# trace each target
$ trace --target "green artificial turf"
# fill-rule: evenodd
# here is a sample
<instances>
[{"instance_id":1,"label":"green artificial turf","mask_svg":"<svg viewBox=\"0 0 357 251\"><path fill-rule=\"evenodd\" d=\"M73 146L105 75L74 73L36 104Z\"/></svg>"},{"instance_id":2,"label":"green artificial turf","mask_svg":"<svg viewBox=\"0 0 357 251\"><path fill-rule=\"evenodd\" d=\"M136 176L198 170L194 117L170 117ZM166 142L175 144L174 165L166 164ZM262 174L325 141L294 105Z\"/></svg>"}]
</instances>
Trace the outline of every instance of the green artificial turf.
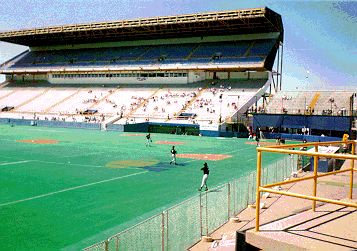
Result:
<instances>
[{"instance_id":1,"label":"green artificial turf","mask_svg":"<svg viewBox=\"0 0 357 251\"><path fill-rule=\"evenodd\" d=\"M207 161L211 172L208 181L209 188L242 176L256 169L256 156L255 145L246 144L247 139L227 138L217 138L160 134L152 134L152 147L145 147L145 134L138 134L72 129L66 129L0 125L0 250L78 250L102 240L175 204L196 194L202 178L201 167L205 161L186 158L177 158L178 165L170 165L171 156L170 151L172 145L156 144L157 141L182 142L176 146L178 154L188 153L209 154L227 154L233 157L217 161ZM143 166L139 167L127 165L120 168L109 168L107 164L116 161L144 161ZM46 139L58 140L58 144L33 144L31 140ZM278 156L271 154L264 156L263 163L273 162ZM30 140L28 144L17 140ZM145 167L145 161L150 164Z\"/></svg>"}]
</instances>

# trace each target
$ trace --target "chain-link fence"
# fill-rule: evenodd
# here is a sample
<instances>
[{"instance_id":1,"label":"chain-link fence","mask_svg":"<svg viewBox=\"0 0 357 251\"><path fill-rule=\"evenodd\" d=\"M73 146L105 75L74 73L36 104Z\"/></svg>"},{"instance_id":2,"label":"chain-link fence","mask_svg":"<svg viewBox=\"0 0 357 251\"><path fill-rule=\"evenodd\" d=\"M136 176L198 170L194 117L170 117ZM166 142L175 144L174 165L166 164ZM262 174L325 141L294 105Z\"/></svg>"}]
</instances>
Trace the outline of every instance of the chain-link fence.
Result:
<instances>
[{"instance_id":1,"label":"chain-link fence","mask_svg":"<svg viewBox=\"0 0 357 251\"><path fill-rule=\"evenodd\" d=\"M88 251L99 251L146 250L184 250L199 240L203 236L208 236L216 229L228 221L230 217L235 216L249 205L255 202L256 190L256 172L252 172L246 176L236 179L195 196L156 215L148 219L101 242L84 249ZM262 184L266 184L281 181L290 176L297 169L298 163L298 159L296 155L289 155L284 158L263 168Z\"/></svg>"}]
</instances>

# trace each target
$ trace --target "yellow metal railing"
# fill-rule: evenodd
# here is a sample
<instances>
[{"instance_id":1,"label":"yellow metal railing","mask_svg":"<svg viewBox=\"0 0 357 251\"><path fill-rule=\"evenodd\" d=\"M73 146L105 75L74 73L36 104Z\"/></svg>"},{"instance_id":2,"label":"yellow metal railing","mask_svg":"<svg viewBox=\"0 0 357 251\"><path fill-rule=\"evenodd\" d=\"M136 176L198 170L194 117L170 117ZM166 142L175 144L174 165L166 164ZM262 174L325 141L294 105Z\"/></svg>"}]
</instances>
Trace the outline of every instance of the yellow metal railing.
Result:
<instances>
[{"instance_id":1,"label":"yellow metal railing","mask_svg":"<svg viewBox=\"0 0 357 251\"><path fill-rule=\"evenodd\" d=\"M317 180L318 178L339 173L350 172L349 199L352 199L353 195L353 179L354 171L357 171L357 168L354 168L354 163L357 158L355 151L357 141L349 141L320 142L300 144L282 145L263 147L257 147L257 168L256 185L257 189L256 196L256 220L255 231L259 231L260 209L260 195L262 192L266 192L305 199L312 200L312 210L315 211L316 207L316 201L357 208L357 203L342 201L319 197L316 196L317 192ZM262 162L262 152L280 153L285 154L295 154L303 156L309 156L314 158L314 168L313 175L308 176L285 181L278 182L261 186ZM334 171L326 173L318 174L318 162L320 157L346 160L350 160L350 167L346 169ZM275 190L271 188L273 187L313 179L313 194L309 195ZM318 146L334 146L338 145L339 146L343 145L347 146L351 145L351 154L342 154L320 153L318 151ZM314 147L315 151L311 151L293 150L297 147L310 147Z\"/></svg>"},{"instance_id":2,"label":"yellow metal railing","mask_svg":"<svg viewBox=\"0 0 357 251\"><path fill-rule=\"evenodd\" d=\"M321 95L320 92L319 92L315 93L315 94L312 100L309 105L311 111L313 111L317 102L318 102L320 95Z\"/></svg>"}]
</instances>

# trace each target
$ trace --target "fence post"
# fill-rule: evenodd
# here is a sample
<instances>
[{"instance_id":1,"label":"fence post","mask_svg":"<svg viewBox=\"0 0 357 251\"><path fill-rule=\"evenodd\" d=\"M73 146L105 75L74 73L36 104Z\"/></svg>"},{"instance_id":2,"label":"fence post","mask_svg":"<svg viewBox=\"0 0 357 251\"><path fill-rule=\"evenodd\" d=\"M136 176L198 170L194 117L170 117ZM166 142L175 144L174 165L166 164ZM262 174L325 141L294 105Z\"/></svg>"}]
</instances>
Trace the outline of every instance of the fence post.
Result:
<instances>
[{"instance_id":1,"label":"fence post","mask_svg":"<svg viewBox=\"0 0 357 251\"><path fill-rule=\"evenodd\" d=\"M269 170L269 165L266 169L265 180L265 184L264 185L268 184Z\"/></svg>"},{"instance_id":2,"label":"fence post","mask_svg":"<svg viewBox=\"0 0 357 251\"><path fill-rule=\"evenodd\" d=\"M350 180L350 184L349 199L352 199L353 195L353 183L354 167L354 159L349 160L351 161L351 167ZM354 155L355 155L355 142L353 142L352 145L352 149L351 154Z\"/></svg>"},{"instance_id":3,"label":"fence post","mask_svg":"<svg viewBox=\"0 0 357 251\"><path fill-rule=\"evenodd\" d=\"M277 182L278 178L278 170L277 172L278 168L278 160L275 164L274 175L274 182Z\"/></svg>"},{"instance_id":4,"label":"fence post","mask_svg":"<svg viewBox=\"0 0 357 251\"><path fill-rule=\"evenodd\" d=\"M313 192L313 196L317 197L316 196L317 192L317 179L318 163L319 159L318 156L314 156L314 181ZM315 200L313 202L312 209L315 213L316 206L316 202ZM318 152L318 146L315 146L315 152Z\"/></svg>"},{"instance_id":5,"label":"fence post","mask_svg":"<svg viewBox=\"0 0 357 251\"><path fill-rule=\"evenodd\" d=\"M208 194L209 193L205 192L206 198L206 236L208 236Z\"/></svg>"},{"instance_id":6,"label":"fence post","mask_svg":"<svg viewBox=\"0 0 357 251\"><path fill-rule=\"evenodd\" d=\"M259 187L260 189L261 171L261 155L262 155L261 151L258 150L257 155L257 166L256 183L256 189L257 187L256 196L256 214L255 221L256 219L255 231L258 232L259 230L259 223L260 205L260 194Z\"/></svg>"},{"instance_id":7,"label":"fence post","mask_svg":"<svg viewBox=\"0 0 357 251\"><path fill-rule=\"evenodd\" d=\"M167 210L166 213L166 244L165 246L168 251L169 247L169 210Z\"/></svg>"},{"instance_id":8,"label":"fence post","mask_svg":"<svg viewBox=\"0 0 357 251\"><path fill-rule=\"evenodd\" d=\"M161 248L162 246L161 250L164 251L165 249L165 219L164 210L161 215L162 216L161 219L162 220L161 223Z\"/></svg>"},{"instance_id":9,"label":"fence post","mask_svg":"<svg viewBox=\"0 0 357 251\"><path fill-rule=\"evenodd\" d=\"M236 198L237 200L236 196L237 192L236 190L237 182L235 179L233 182L233 212L235 215L238 210L236 210Z\"/></svg>"},{"instance_id":10,"label":"fence post","mask_svg":"<svg viewBox=\"0 0 357 251\"><path fill-rule=\"evenodd\" d=\"M107 240L109 239L105 240L104 246L105 245L104 247L105 251L108 251L109 249L109 240Z\"/></svg>"},{"instance_id":11,"label":"fence post","mask_svg":"<svg viewBox=\"0 0 357 251\"><path fill-rule=\"evenodd\" d=\"M203 232L203 226L202 211L202 194L200 191L199 200L199 210L200 214L199 212L200 218L200 235L202 238L203 234L202 236Z\"/></svg>"},{"instance_id":12,"label":"fence post","mask_svg":"<svg viewBox=\"0 0 357 251\"><path fill-rule=\"evenodd\" d=\"M116 251L119 251L119 238L117 235L116 240Z\"/></svg>"},{"instance_id":13,"label":"fence post","mask_svg":"<svg viewBox=\"0 0 357 251\"><path fill-rule=\"evenodd\" d=\"M250 173L248 177L247 188L247 196L246 194L247 198L247 205L246 205L247 207L250 203L250 199L249 201L250 195L250 175L251 175Z\"/></svg>"},{"instance_id":14,"label":"fence post","mask_svg":"<svg viewBox=\"0 0 357 251\"><path fill-rule=\"evenodd\" d=\"M227 209L228 213L228 219L227 217L228 221L230 217L230 197L231 193L230 192L230 184L228 181L227 185L228 183L228 194L227 192L228 199L227 197L228 205L228 211Z\"/></svg>"}]
</instances>

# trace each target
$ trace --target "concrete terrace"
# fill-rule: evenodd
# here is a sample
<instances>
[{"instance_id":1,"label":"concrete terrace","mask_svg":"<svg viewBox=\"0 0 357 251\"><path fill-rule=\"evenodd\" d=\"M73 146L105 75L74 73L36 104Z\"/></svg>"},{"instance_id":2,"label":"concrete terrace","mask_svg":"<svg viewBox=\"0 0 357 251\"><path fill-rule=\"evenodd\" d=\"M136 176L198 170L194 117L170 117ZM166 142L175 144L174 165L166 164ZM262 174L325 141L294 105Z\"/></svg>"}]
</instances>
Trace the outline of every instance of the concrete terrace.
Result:
<instances>
[{"instance_id":1,"label":"concrete terrace","mask_svg":"<svg viewBox=\"0 0 357 251\"><path fill-rule=\"evenodd\" d=\"M357 250L357 209L355 208L317 202L316 212L311 211L312 201L297 198L278 195L270 195L267 199L264 195L261 201L265 203L265 207L261 209L260 220L260 232L255 232L255 208L249 207L236 216L240 222L230 222L217 229L211 236L215 242L207 242L201 241L189 249L191 251L206 250L213 251L222 251L235 250L236 240L236 231L245 233L246 237L246 242L263 250ZM349 190L350 172L318 178L317 196L332 199L344 200L357 203L357 172L354 173L354 180L353 197L352 201L347 199ZM308 180L297 183L294 183L282 186L282 190L286 191L311 195L313 187L313 180ZM350 163L348 159L344 164L342 168L349 167ZM300 173L299 177L310 174L308 173Z\"/></svg>"}]
</instances>

